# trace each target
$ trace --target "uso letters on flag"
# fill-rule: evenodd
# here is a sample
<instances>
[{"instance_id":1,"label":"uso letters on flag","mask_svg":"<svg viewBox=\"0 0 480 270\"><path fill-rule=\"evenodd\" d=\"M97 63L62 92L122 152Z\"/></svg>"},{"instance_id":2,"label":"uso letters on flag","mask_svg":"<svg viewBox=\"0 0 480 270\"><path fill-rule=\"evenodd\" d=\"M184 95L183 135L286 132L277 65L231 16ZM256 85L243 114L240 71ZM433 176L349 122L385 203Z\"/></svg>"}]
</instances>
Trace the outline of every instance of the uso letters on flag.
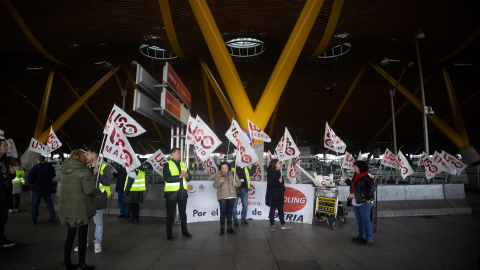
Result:
<instances>
[{"instance_id":1,"label":"uso letters on flag","mask_svg":"<svg viewBox=\"0 0 480 270\"><path fill-rule=\"evenodd\" d=\"M244 132L239 132L237 139L236 160L237 167L238 166L242 168L248 165L252 164L258 160L258 156L256 155L255 151L250 145L250 141L247 136Z\"/></svg>"},{"instance_id":2,"label":"uso letters on flag","mask_svg":"<svg viewBox=\"0 0 480 270\"><path fill-rule=\"evenodd\" d=\"M161 150L162 149L159 149L148 159L144 162L147 162L151 164L155 172L156 172L161 175L163 175L163 167L167 161L165 156Z\"/></svg>"},{"instance_id":3,"label":"uso letters on flag","mask_svg":"<svg viewBox=\"0 0 480 270\"><path fill-rule=\"evenodd\" d=\"M344 153L346 149L346 144L337 136L333 130L329 127L328 122L326 122L324 140L324 147L331 150L336 151L334 152Z\"/></svg>"},{"instance_id":4,"label":"uso letters on flag","mask_svg":"<svg viewBox=\"0 0 480 270\"><path fill-rule=\"evenodd\" d=\"M8 147L7 156L11 157L18 158L17 150L15 145L13 139L9 139L5 141L7 141Z\"/></svg>"},{"instance_id":5,"label":"uso letters on flag","mask_svg":"<svg viewBox=\"0 0 480 270\"><path fill-rule=\"evenodd\" d=\"M271 142L271 138L261 129L248 119L247 118L248 124L249 132L252 139L255 139L260 141Z\"/></svg>"},{"instance_id":6,"label":"uso letters on flag","mask_svg":"<svg viewBox=\"0 0 480 270\"><path fill-rule=\"evenodd\" d=\"M397 157L387 148L383 157L381 164L382 165L396 169L400 169L399 166L397 159Z\"/></svg>"},{"instance_id":7,"label":"uso letters on flag","mask_svg":"<svg viewBox=\"0 0 480 270\"><path fill-rule=\"evenodd\" d=\"M111 124L110 128L103 152L104 157L112 160L123 165L126 169L127 172L130 177L137 179L134 169L142 165L141 164L126 137L122 132L122 130L115 125L117 124Z\"/></svg>"},{"instance_id":8,"label":"uso letters on flag","mask_svg":"<svg viewBox=\"0 0 480 270\"><path fill-rule=\"evenodd\" d=\"M45 154L45 145L44 145L38 141L33 138L32 138L30 143L29 148L28 150L42 154Z\"/></svg>"},{"instance_id":9,"label":"uso letters on flag","mask_svg":"<svg viewBox=\"0 0 480 270\"><path fill-rule=\"evenodd\" d=\"M425 168L425 176L428 180L436 176L435 175L441 172L437 163L431 158L427 157L427 155L423 152L420 158L421 164L422 162Z\"/></svg>"},{"instance_id":10,"label":"uso letters on flag","mask_svg":"<svg viewBox=\"0 0 480 270\"><path fill-rule=\"evenodd\" d=\"M291 158L288 163L287 172L287 177L292 184L296 184L296 173L293 160Z\"/></svg>"},{"instance_id":11,"label":"uso letters on flag","mask_svg":"<svg viewBox=\"0 0 480 270\"><path fill-rule=\"evenodd\" d=\"M192 133L194 134L194 143L195 151L198 157L201 161L205 161L221 143L220 139L216 136L214 132L205 124L201 118L197 114L197 125L194 129Z\"/></svg>"},{"instance_id":12,"label":"uso letters on flag","mask_svg":"<svg viewBox=\"0 0 480 270\"><path fill-rule=\"evenodd\" d=\"M414 172L411 167L407 160L401 151L399 151L397 156L397 160L400 167L400 170L402 178L404 179L410 175L414 173Z\"/></svg>"},{"instance_id":13,"label":"uso letters on flag","mask_svg":"<svg viewBox=\"0 0 480 270\"><path fill-rule=\"evenodd\" d=\"M300 152L296 145L287 128L285 128L285 132L275 149L276 152L279 160L282 161L295 158L299 156Z\"/></svg>"},{"instance_id":14,"label":"uso letters on flag","mask_svg":"<svg viewBox=\"0 0 480 270\"><path fill-rule=\"evenodd\" d=\"M208 157L205 161L201 161L198 157L199 156L195 155L196 160L202 164L203 169L209 176L210 177L218 173L218 169L214 161L211 157Z\"/></svg>"},{"instance_id":15,"label":"uso letters on flag","mask_svg":"<svg viewBox=\"0 0 480 270\"><path fill-rule=\"evenodd\" d=\"M456 174L456 172L454 168L448 163L442 157L436 150L433 156L434 161L438 164L441 171L443 171L447 172L451 174Z\"/></svg>"},{"instance_id":16,"label":"uso letters on flag","mask_svg":"<svg viewBox=\"0 0 480 270\"><path fill-rule=\"evenodd\" d=\"M348 169L352 169L354 168L354 164L355 160L353 156L349 153L346 150L345 155L342 165L342 168Z\"/></svg>"},{"instance_id":17,"label":"uso letters on flag","mask_svg":"<svg viewBox=\"0 0 480 270\"><path fill-rule=\"evenodd\" d=\"M444 161L452 167L459 176L463 170L468 166L456 158L452 155L444 151L443 150L441 154L440 154Z\"/></svg>"},{"instance_id":18,"label":"uso letters on flag","mask_svg":"<svg viewBox=\"0 0 480 270\"><path fill-rule=\"evenodd\" d=\"M190 115L189 114L189 119L188 124L186 130L186 144L190 144L193 145L195 144L195 140L194 133L196 130L197 124L197 120Z\"/></svg>"},{"instance_id":19,"label":"uso letters on flag","mask_svg":"<svg viewBox=\"0 0 480 270\"><path fill-rule=\"evenodd\" d=\"M45 146L45 153L50 153L54 151L62 146L62 144L54 132L52 127L51 126L50 134L48 138L47 144Z\"/></svg>"},{"instance_id":20,"label":"uso letters on flag","mask_svg":"<svg viewBox=\"0 0 480 270\"><path fill-rule=\"evenodd\" d=\"M236 122L233 118L232 121L230 128L227 131L225 135L227 138L232 143L237 147L237 143L238 135L243 132L237 121Z\"/></svg>"},{"instance_id":21,"label":"uso letters on flag","mask_svg":"<svg viewBox=\"0 0 480 270\"><path fill-rule=\"evenodd\" d=\"M257 165L255 173L252 178L253 178L253 181L262 181L263 179L263 170L264 172L263 166L262 166L256 162L254 164L256 167Z\"/></svg>"},{"instance_id":22,"label":"uso letters on flag","mask_svg":"<svg viewBox=\"0 0 480 270\"><path fill-rule=\"evenodd\" d=\"M145 132L145 129L141 126L130 116L124 111L120 108L114 104L114 105L104 128L104 134L107 134L112 123L116 123L117 126L122 132L126 137L134 137L139 135Z\"/></svg>"}]
</instances>

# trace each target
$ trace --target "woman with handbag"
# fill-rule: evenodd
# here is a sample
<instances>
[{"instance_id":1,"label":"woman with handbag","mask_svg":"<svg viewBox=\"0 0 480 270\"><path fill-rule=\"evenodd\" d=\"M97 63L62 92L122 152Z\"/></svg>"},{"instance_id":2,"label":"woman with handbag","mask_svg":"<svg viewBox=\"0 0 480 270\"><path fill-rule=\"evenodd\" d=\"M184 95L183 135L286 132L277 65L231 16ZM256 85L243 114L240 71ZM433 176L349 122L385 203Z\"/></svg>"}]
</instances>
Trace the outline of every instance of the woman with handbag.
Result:
<instances>
[{"instance_id":1,"label":"woman with handbag","mask_svg":"<svg viewBox=\"0 0 480 270\"><path fill-rule=\"evenodd\" d=\"M238 178L235 182L234 178L234 174L230 167L230 165L225 161L220 164L220 171L215 175L214 180L213 187L217 189L217 199L219 203L220 209L220 222L221 226L220 231L220 235L224 235L225 227L225 219L227 219L227 232L233 235L232 220L233 208L237 195L236 190L241 184Z\"/></svg>"},{"instance_id":2,"label":"woman with handbag","mask_svg":"<svg viewBox=\"0 0 480 270\"><path fill-rule=\"evenodd\" d=\"M278 214L281 224L281 229L288 230L293 227L286 225L284 218L284 201L285 185L283 179L281 175L281 162L277 159L273 159L270 163L267 169L267 184L266 201L266 205L270 207L269 215L270 225L271 225L270 230L275 233L276 229L274 223L275 210L278 209Z\"/></svg>"},{"instance_id":3,"label":"woman with handbag","mask_svg":"<svg viewBox=\"0 0 480 270\"><path fill-rule=\"evenodd\" d=\"M361 245L373 245L372 230L372 223L370 217L370 211L373 204L375 188L374 178L368 172L368 165L363 161L356 161L354 164L355 173L351 179L347 178L345 174L342 176L348 186L350 186L349 202L351 200L355 215L357 220L359 232L358 236L352 239L352 241L357 242Z\"/></svg>"}]
</instances>

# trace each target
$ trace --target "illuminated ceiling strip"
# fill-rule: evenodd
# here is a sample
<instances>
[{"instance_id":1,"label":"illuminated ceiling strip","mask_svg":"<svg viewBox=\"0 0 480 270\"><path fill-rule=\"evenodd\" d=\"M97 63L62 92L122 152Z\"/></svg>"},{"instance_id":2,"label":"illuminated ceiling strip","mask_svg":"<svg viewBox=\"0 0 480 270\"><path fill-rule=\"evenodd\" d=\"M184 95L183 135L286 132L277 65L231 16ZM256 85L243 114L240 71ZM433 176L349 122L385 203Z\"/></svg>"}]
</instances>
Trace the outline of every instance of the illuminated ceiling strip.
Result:
<instances>
[{"instance_id":1,"label":"illuminated ceiling strip","mask_svg":"<svg viewBox=\"0 0 480 270\"><path fill-rule=\"evenodd\" d=\"M319 45L313 54L308 58L306 59L317 59L319 55L323 53L326 49L332 37L334 32L343 6L344 0L334 0L333 6L330 15L324 34L321 41Z\"/></svg>"},{"instance_id":2,"label":"illuminated ceiling strip","mask_svg":"<svg viewBox=\"0 0 480 270\"><path fill-rule=\"evenodd\" d=\"M169 4L169 0L159 0L159 3L164 24L167 35L168 38L171 46L174 53L179 59L183 60L187 60L182 51L178 42L178 40L175 31L172 18Z\"/></svg>"},{"instance_id":3,"label":"illuminated ceiling strip","mask_svg":"<svg viewBox=\"0 0 480 270\"><path fill-rule=\"evenodd\" d=\"M35 47L46 57L53 62L59 65L71 68L74 67L66 64L62 62L49 53L40 43L33 34L21 16L13 5L9 0L5 0L3 1L10 13L13 17L26 36Z\"/></svg>"}]
</instances>

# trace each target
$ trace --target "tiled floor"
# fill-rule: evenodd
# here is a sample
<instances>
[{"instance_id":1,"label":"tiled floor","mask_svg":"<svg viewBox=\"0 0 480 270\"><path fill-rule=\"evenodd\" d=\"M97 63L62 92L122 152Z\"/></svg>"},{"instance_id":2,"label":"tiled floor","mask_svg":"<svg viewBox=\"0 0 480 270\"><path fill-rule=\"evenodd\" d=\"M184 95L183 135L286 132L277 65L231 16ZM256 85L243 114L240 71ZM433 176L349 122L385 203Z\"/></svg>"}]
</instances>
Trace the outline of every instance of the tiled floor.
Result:
<instances>
[{"instance_id":1,"label":"tiled floor","mask_svg":"<svg viewBox=\"0 0 480 270\"><path fill-rule=\"evenodd\" d=\"M90 247L87 252L87 263L95 266L99 269L272 269L478 269L477 260L480 254L480 214L476 207L472 216L445 216L423 217L379 218L377 231L374 235L374 246L362 247L352 242L351 238L357 235L356 219L349 219L335 231L323 224L316 225L294 224L291 231L279 230L270 233L268 221L251 221L249 226L242 225L237 228L234 235L219 236L219 226L218 222L193 223L188 226L194 238L190 239L181 236L179 225L173 226L177 239L172 242L166 240L165 229L165 218L141 217L141 223L136 225L129 224L113 215L104 215L103 253L97 254L93 253L93 226L90 232ZM0 270L15 269L61 269L66 228L58 224L47 224L48 212L42 201L38 225L34 226L30 224L30 206L26 201L28 197L22 196L21 212L10 214L6 229L6 233L10 240L17 242L16 247L0 249ZM473 199L475 204L480 197L476 192ZM77 261L77 255L72 252L72 262Z\"/></svg>"}]
</instances>

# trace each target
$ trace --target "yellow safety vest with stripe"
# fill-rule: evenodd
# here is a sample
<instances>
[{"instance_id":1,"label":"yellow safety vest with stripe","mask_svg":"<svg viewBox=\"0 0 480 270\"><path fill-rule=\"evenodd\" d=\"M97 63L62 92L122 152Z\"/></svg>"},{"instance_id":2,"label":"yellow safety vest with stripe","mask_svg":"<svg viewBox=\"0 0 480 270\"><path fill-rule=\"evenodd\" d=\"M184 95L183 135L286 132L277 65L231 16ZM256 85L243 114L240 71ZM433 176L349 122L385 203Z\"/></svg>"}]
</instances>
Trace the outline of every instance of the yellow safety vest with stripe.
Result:
<instances>
[{"instance_id":1,"label":"yellow safety vest with stripe","mask_svg":"<svg viewBox=\"0 0 480 270\"><path fill-rule=\"evenodd\" d=\"M249 172L247 167L244 167L245 175L247 179L247 186L249 190L250 188L250 177ZM235 168L233 168L232 169L235 173Z\"/></svg>"},{"instance_id":2,"label":"yellow safety vest with stripe","mask_svg":"<svg viewBox=\"0 0 480 270\"><path fill-rule=\"evenodd\" d=\"M180 182L176 183L169 183L165 181L165 185L164 192L172 192L180 190ZM180 175L180 173L176 165L173 161L167 161L171 177L172 176L176 176ZM187 171L187 167L186 167L185 163L181 162L180 161L180 166L182 171ZM188 189L186 178L182 178L183 180L183 186L186 191Z\"/></svg>"},{"instance_id":3,"label":"yellow safety vest with stripe","mask_svg":"<svg viewBox=\"0 0 480 270\"><path fill-rule=\"evenodd\" d=\"M145 176L145 172L137 169L135 170L138 172L137 177L132 185L130 189L130 191L142 191L146 190L146 185L145 180L146 180ZM124 191L126 190L128 182L128 176L129 178L128 174L127 176L124 187Z\"/></svg>"},{"instance_id":4,"label":"yellow safety vest with stripe","mask_svg":"<svg viewBox=\"0 0 480 270\"><path fill-rule=\"evenodd\" d=\"M100 189L102 193L106 191L107 195L107 197L109 197L111 193L110 186L105 186L100 183L99 184L99 189ZM102 164L100 172L101 175L103 175L104 168L108 165L106 164Z\"/></svg>"},{"instance_id":5,"label":"yellow safety vest with stripe","mask_svg":"<svg viewBox=\"0 0 480 270\"><path fill-rule=\"evenodd\" d=\"M22 183L22 185L25 185L25 182L24 178L20 177L20 175L25 174L25 171L21 170L16 170L15 168L16 173L16 177L12 180L12 184L18 183Z\"/></svg>"}]
</instances>

